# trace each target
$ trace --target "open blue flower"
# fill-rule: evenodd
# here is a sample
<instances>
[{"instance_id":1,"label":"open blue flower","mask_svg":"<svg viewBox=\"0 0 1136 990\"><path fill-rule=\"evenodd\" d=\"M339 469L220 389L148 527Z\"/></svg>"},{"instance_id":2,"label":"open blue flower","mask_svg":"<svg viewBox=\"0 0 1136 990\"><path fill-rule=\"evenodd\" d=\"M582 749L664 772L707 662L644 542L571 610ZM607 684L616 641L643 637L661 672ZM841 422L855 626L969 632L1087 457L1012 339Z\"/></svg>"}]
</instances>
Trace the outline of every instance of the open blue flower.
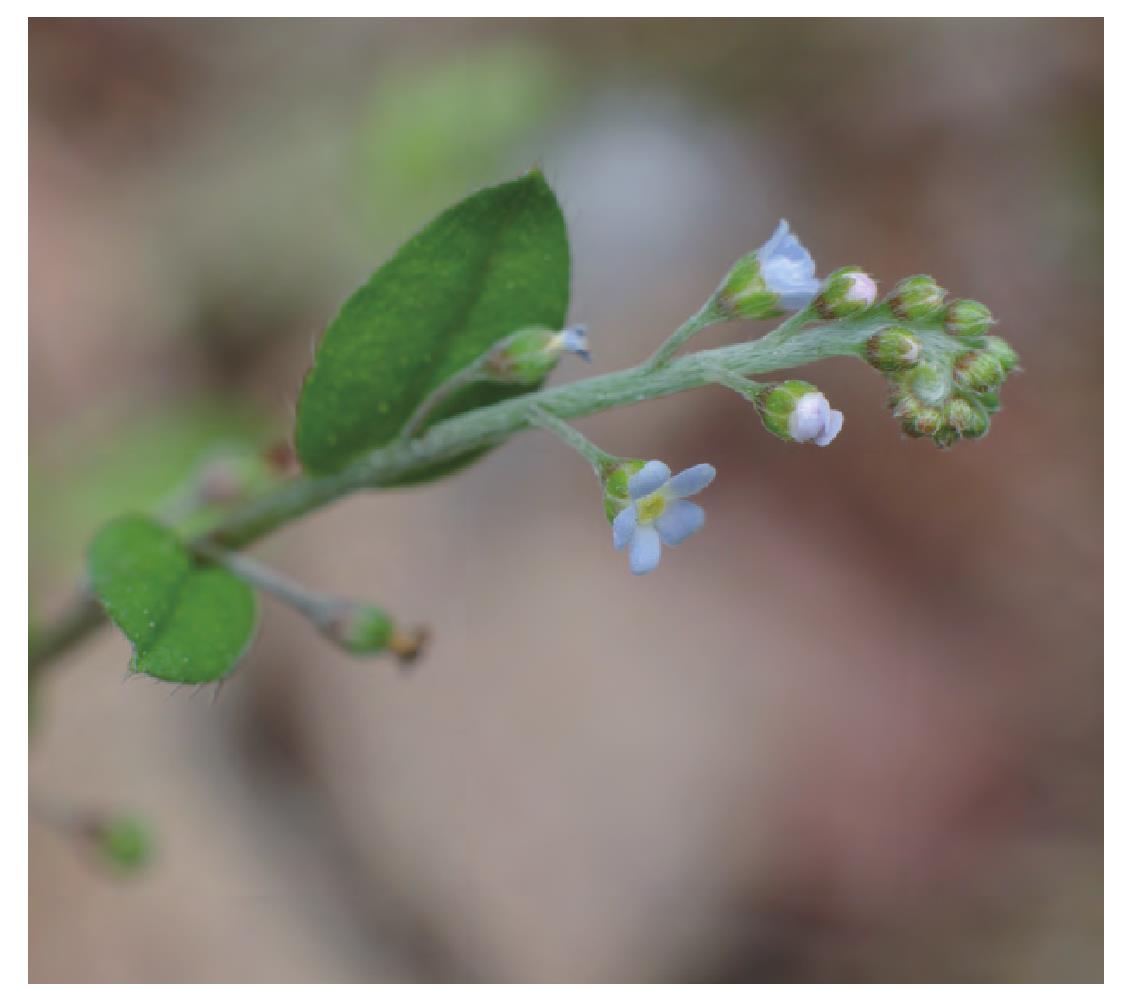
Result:
<instances>
[{"instance_id":1,"label":"open blue flower","mask_svg":"<svg viewBox=\"0 0 1136 990\"><path fill-rule=\"evenodd\" d=\"M808 305L820 290L820 282L815 276L815 263L808 251L791 231L788 222L782 219L775 233L755 254L760 267L760 275L766 290L776 294L781 308L787 311L797 311Z\"/></svg>"},{"instance_id":2,"label":"open blue flower","mask_svg":"<svg viewBox=\"0 0 1136 990\"><path fill-rule=\"evenodd\" d=\"M629 548L630 571L637 576L654 570L660 562L662 544L672 547L677 546L700 529L706 520L704 510L687 499L708 486L717 473L710 464L700 464L687 469L672 477L669 468L661 461L651 460L630 477L627 483L628 504L614 517L612 526L614 547L618 550Z\"/></svg>"}]
</instances>

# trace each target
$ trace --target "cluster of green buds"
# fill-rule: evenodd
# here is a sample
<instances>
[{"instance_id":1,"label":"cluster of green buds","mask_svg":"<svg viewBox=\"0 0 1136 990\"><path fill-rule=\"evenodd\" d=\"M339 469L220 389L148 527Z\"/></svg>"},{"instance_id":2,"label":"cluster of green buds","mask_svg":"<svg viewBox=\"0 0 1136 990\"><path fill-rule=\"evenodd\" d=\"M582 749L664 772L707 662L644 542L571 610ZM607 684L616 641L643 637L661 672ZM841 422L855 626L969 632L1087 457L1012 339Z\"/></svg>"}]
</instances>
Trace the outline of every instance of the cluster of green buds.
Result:
<instances>
[{"instance_id":1,"label":"cluster of green buds","mask_svg":"<svg viewBox=\"0 0 1136 990\"><path fill-rule=\"evenodd\" d=\"M901 281L885 300L897 322L878 331L865 342L864 358L887 377L890 385L889 404L904 433L915 438L930 437L939 448L948 448L960 439L980 439L989 429L990 415L999 409L999 391L1007 376L1018 367L1018 356L1002 338L987 333L994 323L988 307L974 300L946 300L946 291L929 276L917 275Z\"/></svg>"}]
</instances>

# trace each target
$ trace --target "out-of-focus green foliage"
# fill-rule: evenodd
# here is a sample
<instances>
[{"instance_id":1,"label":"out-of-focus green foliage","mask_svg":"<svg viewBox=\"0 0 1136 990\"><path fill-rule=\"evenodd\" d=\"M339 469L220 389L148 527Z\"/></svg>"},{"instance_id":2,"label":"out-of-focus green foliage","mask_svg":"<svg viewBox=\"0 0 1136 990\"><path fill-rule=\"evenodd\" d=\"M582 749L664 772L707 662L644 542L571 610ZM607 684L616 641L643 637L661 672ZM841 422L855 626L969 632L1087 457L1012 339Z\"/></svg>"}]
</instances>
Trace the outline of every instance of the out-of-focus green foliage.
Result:
<instances>
[{"instance_id":1,"label":"out-of-focus green foliage","mask_svg":"<svg viewBox=\"0 0 1136 990\"><path fill-rule=\"evenodd\" d=\"M347 301L326 332L300 396L296 429L296 450L302 464L313 474L334 472L359 455L394 440L420 403L435 389L482 354L492 343L525 325L562 326L568 305L570 266L566 228L556 197L536 170L516 180L475 193L442 214L406 244ZM480 382L458 391L433 414L431 422L526 391L531 387Z\"/></svg>"},{"instance_id":2,"label":"out-of-focus green foliage","mask_svg":"<svg viewBox=\"0 0 1136 990\"><path fill-rule=\"evenodd\" d=\"M162 680L194 684L219 680L231 672L251 641L257 622L257 602L251 588L224 568L197 566L175 533L147 517L132 515L114 520L102 528L89 549L88 568L92 589L115 624L124 632L134 646L133 669Z\"/></svg>"},{"instance_id":3,"label":"out-of-focus green foliage","mask_svg":"<svg viewBox=\"0 0 1136 990\"><path fill-rule=\"evenodd\" d=\"M354 202L369 204L369 217L377 232L385 232L394 211L414 213L432 201L446 200L518 163L511 157L528 142L538 147L538 137L572 89L564 85L552 52L515 44L462 52L460 56L417 63L384 73L360 125L359 196Z\"/></svg>"}]
</instances>

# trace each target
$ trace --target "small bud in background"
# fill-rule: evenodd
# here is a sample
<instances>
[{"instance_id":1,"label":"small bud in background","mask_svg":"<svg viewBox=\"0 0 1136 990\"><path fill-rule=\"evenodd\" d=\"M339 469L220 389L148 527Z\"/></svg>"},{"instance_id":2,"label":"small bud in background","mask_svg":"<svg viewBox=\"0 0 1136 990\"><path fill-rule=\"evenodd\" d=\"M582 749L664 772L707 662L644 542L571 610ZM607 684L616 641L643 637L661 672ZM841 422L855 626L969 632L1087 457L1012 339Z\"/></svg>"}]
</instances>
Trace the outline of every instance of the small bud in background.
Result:
<instances>
[{"instance_id":1,"label":"small bud in background","mask_svg":"<svg viewBox=\"0 0 1136 990\"><path fill-rule=\"evenodd\" d=\"M853 265L840 269L831 275L814 303L814 307L821 318L828 320L850 317L864 312L875 303L877 292L876 282L866 273Z\"/></svg>"},{"instance_id":2,"label":"small bud in background","mask_svg":"<svg viewBox=\"0 0 1136 990\"><path fill-rule=\"evenodd\" d=\"M947 293L932 277L924 275L915 275L900 281L888 296L888 303L895 314L902 319L923 319L938 313L942 308Z\"/></svg>"},{"instance_id":3,"label":"small bud in background","mask_svg":"<svg viewBox=\"0 0 1136 990\"><path fill-rule=\"evenodd\" d=\"M375 655L389 650L402 661L411 661L417 658L425 644L428 634L426 628L420 627L407 631L397 628L388 613L374 605L354 602L335 602L318 621L320 631L339 646L349 652L362 655Z\"/></svg>"},{"instance_id":4,"label":"small bud in background","mask_svg":"<svg viewBox=\"0 0 1136 990\"><path fill-rule=\"evenodd\" d=\"M121 817L94 821L87 825L84 830L102 859L123 873L130 873L138 870L150 860L153 850L152 838L146 826L135 818Z\"/></svg>"},{"instance_id":5,"label":"small bud in background","mask_svg":"<svg viewBox=\"0 0 1136 990\"><path fill-rule=\"evenodd\" d=\"M1019 356L1003 338L991 335L983 338L984 352L995 357L999 362L1005 375L1008 375L1019 368Z\"/></svg>"},{"instance_id":6,"label":"small bud in background","mask_svg":"<svg viewBox=\"0 0 1136 990\"><path fill-rule=\"evenodd\" d=\"M962 354L955 363L954 370L955 381L964 388L980 393L995 390L1005 381L1005 370L996 355L987 350L973 350Z\"/></svg>"},{"instance_id":7,"label":"small bud in background","mask_svg":"<svg viewBox=\"0 0 1136 990\"><path fill-rule=\"evenodd\" d=\"M590 362L586 328L578 325L557 332L543 327L531 327L517 330L500 341L486 354L479 370L481 377L495 381L531 385L540 384L557 365L564 352L570 352Z\"/></svg>"},{"instance_id":8,"label":"small bud in background","mask_svg":"<svg viewBox=\"0 0 1136 990\"><path fill-rule=\"evenodd\" d=\"M947 397L950 391L950 381L948 375L935 364L924 361L902 374L898 382L902 388L924 404L935 405L941 404Z\"/></svg>"},{"instance_id":9,"label":"small bud in background","mask_svg":"<svg viewBox=\"0 0 1136 990\"><path fill-rule=\"evenodd\" d=\"M839 433L843 424L843 413L833 410L825 396L810 383L797 379L766 388L754 403L767 429L779 438L800 443L810 442L822 447L831 443Z\"/></svg>"},{"instance_id":10,"label":"small bud in background","mask_svg":"<svg viewBox=\"0 0 1136 990\"><path fill-rule=\"evenodd\" d=\"M989 428L989 413L980 403L963 396L953 396L947 403L944 409L944 416L947 426L957 431L963 438L974 439L984 436Z\"/></svg>"},{"instance_id":11,"label":"small bud in background","mask_svg":"<svg viewBox=\"0 0 1136 990\"><path fill-rule=\"evenodd\" d=\"M979 336L986 333L994 322L991 312L985 305L976 300L955 300L948 304L945 311L944 328L947 332L957 336Z\"/></svg>"},{"instance_id":12,"label":"small bud in background","mask_svg":"<svg viewBox=\"0 0 1136 990\"><path fill-rule=\"evenodd\" d=\"M869 339L865 346L866 360L876 369L886 373L893 373L912 367L919 359L922 347L917 337L909 332L897 326L883 328Z\"/></svg>"},{"instance_id":13,"label":"small bud in background","mask_svg":"<svg viewBox=\"0 0 1136 990\"><path fill-rule=\"evenodd\" d=\"M719 289L717 299L719 308L728 317L740 319L763 319L801 310L813 301L820 289L820 282L815 276L815 264L809 253L791 231L787 222L783 219L773 235L759 250L746 255L734 265Z\"/></svg>"}]
</instances>

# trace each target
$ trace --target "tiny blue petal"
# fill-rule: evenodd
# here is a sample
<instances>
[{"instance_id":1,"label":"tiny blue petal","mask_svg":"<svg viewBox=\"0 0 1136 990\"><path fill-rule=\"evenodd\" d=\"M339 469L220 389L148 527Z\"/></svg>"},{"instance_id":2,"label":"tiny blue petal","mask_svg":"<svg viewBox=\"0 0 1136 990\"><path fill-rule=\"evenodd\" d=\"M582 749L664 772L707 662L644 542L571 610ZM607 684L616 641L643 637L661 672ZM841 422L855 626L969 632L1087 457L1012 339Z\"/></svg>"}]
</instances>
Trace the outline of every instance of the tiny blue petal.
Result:
<instances>
[{"instance_id":1,"label":"tiny blue petal","mask_svg":"<svg viewBox=\"0 0 1136 990\"><path fill-rule=\"evenodd\" d=\"M677 500L670 503L656 522L655 526L662 540L667 546L675 547L703 527L705 520L705 511L699 506L686 500Z\"/></svg>"},{"instance_id":2,"label":"tiny blue petal","mask_svg":"<svg viewBox=\"0 0 1136 990\"><path fill-rule=\"evenodd\" d=\"M670 469L662 461L654 460L648 462L628 480L628 491L632 498L639 499L651 494L659 489L670 477Z\"/></svg>"},{"instance_id":3,"label":"tiny blue petal","mask_svg":"<svg viewBox=\"0 0 1136 990\"><path fill-rule=\"evenodd\" d=\"M564 329L559 333L560 346L566 351L575 354L588 363L592 362L587 335L587 326L579 324Z\"/></svg>"},{"instance_id":4,"label":"tiny blue petal","mask_svg":"<svg viewBox=\"0 0 1136 990\"><path fill-rule=\"evenodd\" d=\"M623 550L630 542L635 533L636 525L636 511L634 506L628 506L615 517L612 524L613 542L615 550Z\"/></svg>"},{"instance_id":5,"label":"tiny blue petal","mask_svg":"<svg viewBox=\"0 0 1136 990\"><path fill-rule=\"evenodd\" d=\"M661 557L661 547L660 536L653 526L638 526L631 541L629 557L631 573L635 575L642 575L653 571L659 564Z\"/></svg>"},{"instance_id":6,"label":"tiny blue petal","mask_svg":"<svg viewBox=\"0 0 1136 990\"><path fill-rule=\"evenodd\" d=\"M827 421L823 430L814 442L817 446L824 447L830 444L840 432L843 425L844 417L842 412L838 410L831 410L827 417Z\"/></svg>"},{"instance_id":7,"label":"tiny blue petal","mask_svg":"<svg viewBox=\"0 0 1136 990\"><path fill-rule=\"evenodd\" d=\"M713 480L717 472L711 465L703 463L684 470L672 478L667 484L667 494L675 498L686 498L698 493L709 485Z\"/></svg>"}]
</instances>

